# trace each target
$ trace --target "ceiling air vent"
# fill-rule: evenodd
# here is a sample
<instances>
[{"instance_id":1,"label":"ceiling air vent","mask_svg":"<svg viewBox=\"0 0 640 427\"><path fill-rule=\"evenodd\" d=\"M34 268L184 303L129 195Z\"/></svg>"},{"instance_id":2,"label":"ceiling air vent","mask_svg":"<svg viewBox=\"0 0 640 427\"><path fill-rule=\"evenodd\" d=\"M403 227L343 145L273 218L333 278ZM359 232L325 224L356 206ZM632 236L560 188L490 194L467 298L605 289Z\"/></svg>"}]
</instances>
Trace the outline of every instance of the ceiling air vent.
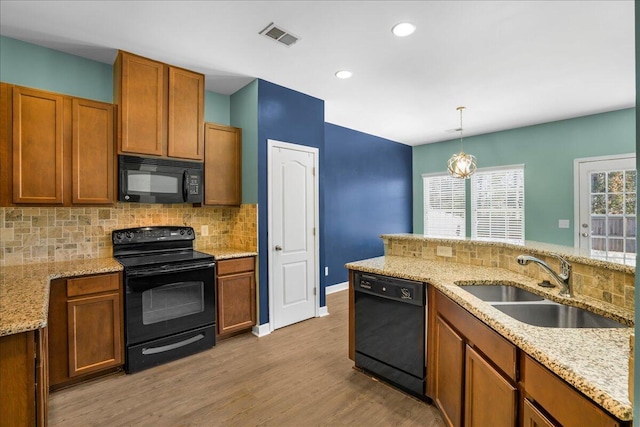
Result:
<instances>
[{"instance_id":1,"label":"ceiling air vent","mask_svg":"<svg viewBox=\"0 0 640 427\"><path fill-rule=\"evenodd\" d=\"M288 31L281 28L277 26L273 23L270 23L267 27L262 30L259 34L263 35L269 38L285 45L290 46L298 41L300 38L292 34Z\"/></svg>"}]
</instances>

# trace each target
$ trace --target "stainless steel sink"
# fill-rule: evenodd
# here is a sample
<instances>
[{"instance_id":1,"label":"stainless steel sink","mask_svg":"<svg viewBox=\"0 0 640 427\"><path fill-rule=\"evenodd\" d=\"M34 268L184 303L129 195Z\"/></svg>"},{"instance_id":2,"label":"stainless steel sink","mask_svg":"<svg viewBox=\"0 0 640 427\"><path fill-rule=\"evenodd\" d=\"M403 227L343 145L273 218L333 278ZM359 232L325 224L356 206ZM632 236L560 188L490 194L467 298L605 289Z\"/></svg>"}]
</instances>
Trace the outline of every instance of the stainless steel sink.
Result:
<instances>
[{"instance_id":1,"label":"stainless steel sink","mask_svg":"<svg viewBox=\"0 0 640 427\"><path fill-rule=\"evenodd\" d=\"M533 301L544 301L543 297L532 293L523 289L514 286L504 285L459 285L466 291L484 301L491 302Z\"/></svg>"},{"instance_id":2,"label":"stainless steel sink","mask_svg":"<svg viewBox=\"0 0 640 427\"><path fill-rule=\"evenodd\" d=\"M536 326L559 328L623 328L628 326L621 323L583 309L571 306L550 302L531 304L495 304L494 307L519 321Z\"/></svg>"}]
</instances>

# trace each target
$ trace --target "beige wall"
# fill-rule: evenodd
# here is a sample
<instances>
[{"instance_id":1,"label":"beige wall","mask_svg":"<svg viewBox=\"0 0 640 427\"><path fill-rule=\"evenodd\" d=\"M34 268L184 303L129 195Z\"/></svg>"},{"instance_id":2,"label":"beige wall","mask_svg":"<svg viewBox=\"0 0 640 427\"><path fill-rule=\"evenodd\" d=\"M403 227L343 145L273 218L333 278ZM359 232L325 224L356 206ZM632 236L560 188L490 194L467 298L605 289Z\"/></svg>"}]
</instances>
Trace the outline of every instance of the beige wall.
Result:
<instances>
[{"instance_id":1,"label":"beige wall","mask_svg":"<svg viewBox=\"0 0 640 427\"><path fill-rule=\"evenodd\" d=\"M23 208L0 208L0 266L5 266L77 259L112 257L111 231L115 229L156 225L177 225L194 227L196 234L195 249L229 247L250 251L257 251L257 205L253 204L239 207L205 207L195 208L190 205L175 205L124 203L119 203L113 208L53 208L45 207ZM209 236L201 236L201 225L208 225Z\"/></svg>"}]
</instances>

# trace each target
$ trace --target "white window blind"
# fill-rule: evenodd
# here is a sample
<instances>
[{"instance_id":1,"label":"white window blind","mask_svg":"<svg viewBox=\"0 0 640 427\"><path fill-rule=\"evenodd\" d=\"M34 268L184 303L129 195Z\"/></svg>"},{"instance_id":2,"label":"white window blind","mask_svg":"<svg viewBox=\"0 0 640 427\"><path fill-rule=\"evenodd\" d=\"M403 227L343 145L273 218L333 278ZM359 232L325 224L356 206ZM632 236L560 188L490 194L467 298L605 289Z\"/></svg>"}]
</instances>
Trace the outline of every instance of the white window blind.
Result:
<instances>
[{"instance_id":1,"label":"white window blind","mask_svg":"<svg viewBox=\"0 0 640 427\"><path fill-rule=\"evenodd\" d=\"M465 187L465 180L453 178L448 175L423 175L424 207L424 235L431 237L441 237L466 238Z\"/></svg>"},{"instance_id":2,"label":"white window blind","mask_svg":"<svg viewBox=\"0 0 640 427\"><path fill-rule=\"evenodd\" d=\"M478 170L471 178L472 237L478 239L524 243L524 165L508 166L509 167Z\"/></svg>"}]
</instances>

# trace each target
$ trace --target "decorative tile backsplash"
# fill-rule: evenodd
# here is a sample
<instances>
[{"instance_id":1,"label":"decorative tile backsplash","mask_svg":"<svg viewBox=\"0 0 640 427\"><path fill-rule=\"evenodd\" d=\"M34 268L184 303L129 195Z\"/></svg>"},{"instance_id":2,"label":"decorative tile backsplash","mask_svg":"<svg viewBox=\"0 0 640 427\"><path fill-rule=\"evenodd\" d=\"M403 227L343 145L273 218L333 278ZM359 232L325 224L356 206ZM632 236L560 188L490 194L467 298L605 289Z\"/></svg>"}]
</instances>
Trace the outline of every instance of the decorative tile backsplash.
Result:
<instances>
[{"instance_id":1,"label":"decorative tile backsplash","mask_svg":"<svg viewBox=\"0 0 640 427\"><path fill-rule=\"evenodd\" d=\"M497 246L481 245L465 242L451 244L452 252L451 257L437 256L437 247L443 244L436 241L413 239L407 239L401 236L395 239L391 238L383 239L385 246L385 254L390 255L410 257L447 262L502 268L541 280L552 280L549 275L533 262L525 266L517 264L516 257L523 253L527 253L526 247L515 249ZM573 290L577 294L589 297L627 309L634 309L635 275L620 271L615 271L592 265L572 262ZM558 261L554 257L534 254L558 272Z\"/></svg>"},{"instance_id":2,"label":"decorative tile backsplash","mask_svg":"<svg viewBox=\"0 0 640 427\"><path fill-rule=\"evenodd\" d=\"M231 247L249 251L257 251L257 204L248 204L237 207L194 207L187 205L144 204L134 203L118 203L115 207L59 208L47 207L11 208L0 208L0 266L5 266L78 259L112 257L111 231L115 229L156 225L176 225L193 227L196 233L195 249L226 247ZM208 236L203 236L200 230L203 225L208 226Z\"/></svg>"}]
</instances>

